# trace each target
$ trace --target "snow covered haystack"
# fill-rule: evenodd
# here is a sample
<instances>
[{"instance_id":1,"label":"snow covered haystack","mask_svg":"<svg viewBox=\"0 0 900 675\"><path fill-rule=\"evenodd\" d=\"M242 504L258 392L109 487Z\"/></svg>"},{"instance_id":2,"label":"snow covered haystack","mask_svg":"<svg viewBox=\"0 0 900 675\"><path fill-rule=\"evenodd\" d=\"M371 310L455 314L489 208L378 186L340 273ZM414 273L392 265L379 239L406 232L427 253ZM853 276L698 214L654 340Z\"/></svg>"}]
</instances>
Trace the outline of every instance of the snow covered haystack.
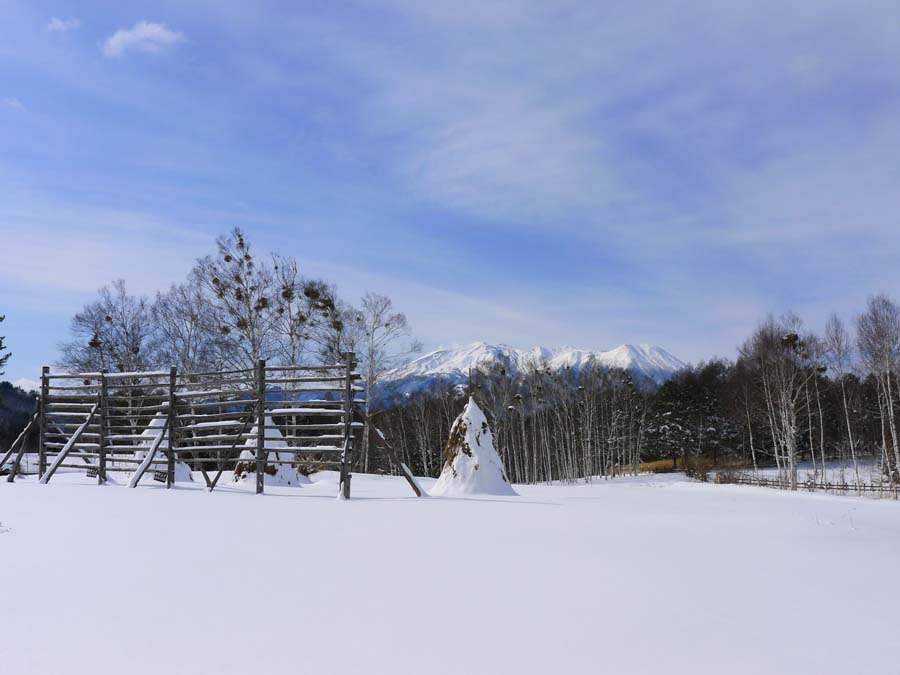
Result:
<instances>
[{"instance_id":1,"label":"snow covered haystack","mask_svg":"<svg viewBox=\"0 0 900 675\"><path fill-rule=\"evenodd\" d=\"M166 421L166 414L158 411L141 434L141 440L136 444L147 450L135 450L134 459L144 459L156 440L163 431ZM175 461L175 467L174 478L176 482L188 482L193 480L190 468L187 464L181 461ZM161 441L156 455L157 459L165 458L165 454L169 447L168 436ZM157 465L155 469L164 470L165 466Z\"/></svg>"},{"instance_id":2,"label":"snow covered haystack","mask_svg":"<svg viewBox=\"0 0 900 675\"><path fill-rule=\"evenodd\" d=\"M505 469L493 443L492 434L484 414L471 397L466 407L455 421L451 429L449 440L444 452L444 465L441 475L428 494L435 496L446 496L479 494L502 495L516 495L507 477Z\"/></svg>"},{"instance_id":3,"label":"snow covered haystack","mask_svg":"<svg viewBox=\"0 0 900 675\"><path fill-rule=\"evenodd\" d=\"M278 451L290 447L278 428L266 428L265 433L264 444L268 454L267 458L269 462L278 462L280 463L267 463L264 470L264 485L281 486L296 486L312 482L291 464L279 462L292 462L294 458L293 453ZM239 483L249 480L256 481L256 450L259 420L253 428L238 461L235 467L233 481Z\"/></svg>"}]
</instances>

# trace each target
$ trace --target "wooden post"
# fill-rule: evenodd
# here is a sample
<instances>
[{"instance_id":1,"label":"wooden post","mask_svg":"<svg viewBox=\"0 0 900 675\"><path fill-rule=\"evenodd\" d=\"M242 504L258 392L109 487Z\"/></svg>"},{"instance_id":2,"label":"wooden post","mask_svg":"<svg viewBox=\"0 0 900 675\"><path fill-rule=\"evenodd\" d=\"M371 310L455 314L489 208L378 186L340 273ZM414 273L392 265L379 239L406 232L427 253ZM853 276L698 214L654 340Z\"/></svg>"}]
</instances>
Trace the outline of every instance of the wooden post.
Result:
<instances>
[{"instance_id":1,"label":"wooden post","mask_svg":"<svg viewBox=\"0 0 900 675\"><path fill-rule=\"evenodd\" d=\"M49 366L42 366L41 380L40 403L39 409L40 415L39 434L38 457L38 475L41 479L46 471L47 463L45 440L47 429L47 404L49 397Z\"/></svg>"},{"instance_id":2,"label":"wooden post","mask_svg":"<svg viewBox=\"0 0 900 675\"><path fill-rule=\"evenodd\" d=\"M100 408L99 431L98 470L98 484L104 484L106 481L106 451L108 432L108 390L106 376L107 370L103 369L100 374L100 392L99 397Z\"/></svg>"},{"instance_id":3,"label":"wooden post","mask_svg":"<svg viewBox=\"0 0 900 675\"><path fill-rule=\"evenodd\" d=\"M266 361L260 358L257 365L257 396L258 400L257 411L256 468L256 493L260 494L264 492L265 460L265 448L266 404L266 390L265 375Z\"/></svg>"},{"instance_id":4,"label":"wooden post","mask_svg":"<svg viewBox=\"0 0 900 675\"><path fill-rule=\"evenodd\" d=\"M175 480L175 424L177 417L176 400L176 396L175 392L177 384L177 368L173 365L170 369L170 382L169 403L167 427L169 440L168 443L169 450L167 454L167 467L166 488L168 489L173 487Z\"/></svg>"},{"instance_id":5,"label":"wooden post","mask_svg":"<svg viewBox=\"0 0 900 675\"><path fill-rule=\"evenodd\" d=\"M352 377L355 364L355 354L347 351L344 356L346 364L344 402L344 442L341 460L340 479L340 495L344 500L350 497L352 442L352 420L353 398Z\"/></svg>"}]
</instances>

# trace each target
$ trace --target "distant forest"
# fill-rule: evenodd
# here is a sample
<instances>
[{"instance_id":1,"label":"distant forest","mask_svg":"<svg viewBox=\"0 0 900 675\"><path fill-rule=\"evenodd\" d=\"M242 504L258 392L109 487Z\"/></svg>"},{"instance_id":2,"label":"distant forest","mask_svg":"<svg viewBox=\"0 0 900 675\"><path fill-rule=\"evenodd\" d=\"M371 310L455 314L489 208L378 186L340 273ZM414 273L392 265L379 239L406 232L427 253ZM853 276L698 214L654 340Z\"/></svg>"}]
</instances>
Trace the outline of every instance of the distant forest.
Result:
<instances>
[{"instance_id":1,"label":"distant forest","mask_svg":"<svg viewBox=\"0 0 900 675\"><path fill-rule=\"evenodd\" d=\"M35 401L35 394L26 392L20 388L13 386L10 382L2 381L0 385L0 452L9 446L24 427L34 411Z\"/></svg>"}]
</instances>

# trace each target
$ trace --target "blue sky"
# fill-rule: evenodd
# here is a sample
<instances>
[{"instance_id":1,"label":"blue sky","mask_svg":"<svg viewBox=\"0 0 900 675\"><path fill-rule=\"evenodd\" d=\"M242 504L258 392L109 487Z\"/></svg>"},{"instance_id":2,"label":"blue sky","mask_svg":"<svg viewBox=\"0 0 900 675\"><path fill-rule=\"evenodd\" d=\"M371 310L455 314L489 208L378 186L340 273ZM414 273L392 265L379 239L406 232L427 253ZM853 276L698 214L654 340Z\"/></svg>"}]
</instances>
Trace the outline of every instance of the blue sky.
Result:
<instances>
[{"instance_id":1,"label":"blue sky","mask_svg":"<svg viewBox=\"0 0 900 675\"><path fill-rule=\"evenodd\" d=\"M850 319L873 291L900 294L900 5L896 1L810 2L487 2L390 0L383 2L0 2L0 310L12 352L7 378L33 377L66 335L69 317L104 283L123 276L134 291L148 294L182 278L195 258L211 251L214 236L239 224L259 248L297 255L308 274L327 277L351 300L368 289L391 295L428 347L478 340L604 348L624 342L655 342L686 360L728 355L765 313L795 309L816 329L833 310Z\"/></svg>"}]
</instances>

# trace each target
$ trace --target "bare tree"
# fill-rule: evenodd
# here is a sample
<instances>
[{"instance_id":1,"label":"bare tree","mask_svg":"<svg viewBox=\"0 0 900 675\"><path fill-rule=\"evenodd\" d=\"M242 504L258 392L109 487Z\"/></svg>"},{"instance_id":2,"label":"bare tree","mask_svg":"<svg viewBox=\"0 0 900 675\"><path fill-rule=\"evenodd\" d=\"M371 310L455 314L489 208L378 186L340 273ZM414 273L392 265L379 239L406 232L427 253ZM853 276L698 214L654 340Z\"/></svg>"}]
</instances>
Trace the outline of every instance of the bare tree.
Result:
<instances>
[{"instance_id":1,"label":"bare tree","mask_svg":"<svg viewBox=\"0 0 900 675\"><path fill-rule=\"evenodd\" d=\"M158 292L151 308L151 315L154 330L153 335L154 350L160 365L176 365L181 372L189 373L214 370L221 367L225 359L227 344L217 329L201 284L193 272L187 282L172 286L168 291Z\"/></svg>"},{"instance_id":2,"label":"bare tree","mask_svg":"<svg viewBox=\"0 0 900 675\"><path fill-rule=\"evenodd\" d=\"M848 400L846 381L852 362L852 355L853 345L851 337L840 318L833 313L826 324L824 339L830 364L839 384L848 445L854 470L857 490L859 490L861 482L857 457L856 445Z\"/></svg>"},{"instance_id":3,"label":"bare tree","mask_svg":"<svg viewBox=\"0 0 900 675\"><path fill-rule=\"evenodd\" d=\"M71 329L74 339L60 345L62 354L58 365L72 372L86 372L106 370L130 372L146 369L156 361L150 351L151 326L149 309L146 299L128 294L124 280L120 279L100 289L98 300L88 304L72 318Z\"/></svg>"},{"instance_id":4,"label":"bare tree","mask_svg":"<svg viewBox=\"0 0 900 675\"><path fill-rule=\"evenodd\" d=\"M806 339L801 338L802 321L796 315L788 313L776 322L771 316L759 326L753 335L741 348L741 357L754 365L764 404L775 457L782 483L789 482L791 490L796 490L798 485L799 441L800 432L799 417L808 408L807 389L810 379L816 376L817 370Z\"/></svg>"},{"instance_id":5,"label":"bare tree","mask_svg":"<svg viewBox=\"0 0 900 675\"><path fill-rule=\"evenodd\" d=\"M343 327L334 289L324 281L307 279L301 276L298 263L294 258L273 255L274 278L276 287L274 329L278 339L276 349L284 363L295 364L303 363L309 354L311 346L322 356L323 344L330 344L329 336L333 333L340 332ZM322 360L331 360L331 354Z\"/></svg>"},{"instance_id":6,"label":"bare tree","mask_svg":"<svg viewBox=\"0 0 900 675\"><path fill-rule=\"evenodd\" d=\"M385 372L421 350L421 342L411 338L411 330L405 314L394 311L392 300L386 296L375 293L368 293L361 299L361 307L359 311L351 314L349 318L359 335L362 352L359 356L364 371L366 395L362 458L363 471L368 470L370 425L369 416L369 402L374 389Z\"/></svg>"},{"instance_id":7,"label":"bare tree","mask_svg":"<svg viewBox=\"0 0 900 675\"><path fill-rule=\"evenodd\" d=\"M240 229L235 228L231 234L217 239L217 255L204 258L199 261L193 273L209 299L211 316L226 348L224 356L228 365L237 368L249 368L261 358L267 358L275 352L274 338L276 333L277 315L273 308L277 289L272 270L263 263L255 260L248 240Z\"/></svg>"},{"instance_id":8,"label":"bare tree","mask_svg":"<svg viewBox=\"0 0 900 675\"><path fill-rule=\"evenodd\" d=\"M888 460L888 473L895 479L900 479L900 443L898 437L895 416L895 385L894 380L900 360L900 307L890 298L882 293L868 298L866 311L857 319L857 341L860 354L866 366L876 379L883 404L883 413L882 422L886 430L883 438L885 455ZM890 451L887 446L888 437L890 441Z\"/></svg>"}]
</instances>

